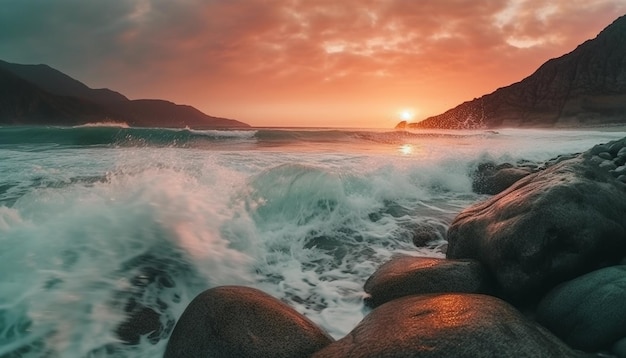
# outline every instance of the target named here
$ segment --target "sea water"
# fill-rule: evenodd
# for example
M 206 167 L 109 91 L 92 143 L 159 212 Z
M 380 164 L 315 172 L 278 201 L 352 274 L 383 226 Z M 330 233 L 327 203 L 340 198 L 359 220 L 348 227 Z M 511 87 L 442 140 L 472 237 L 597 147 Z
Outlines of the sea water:
M 78 127 L 0 127 L 0 357 L 161 357 L 172 328 L 188 303 L 201 291 L 221 285 L 244 285 L 258 288 L 294 307 L 338 339 L 348 333 L 365 315 L 363 284 L 379 265 L 399 253 L 418 256 L 444 257 L 446 227 L 463 208 L 487 197 L 472 192 L 470 175 L 477 164 L 485 161 L 541 163 L 556 156 L 584 151 L 591 146 L 626 136 L 626 130 L 578 130 L 414 131 L 310 129 L 255 129 L 236 131 L 200 131 L 185 129 L 145 129 L 98 125 Z M 159 331 L 145 334 L 130 344 L 119 339 L 129 315 L 146 309 Z M 440 239 L 418 249 L 412 242 L 413 232 L 423 224 L 440 234 Z

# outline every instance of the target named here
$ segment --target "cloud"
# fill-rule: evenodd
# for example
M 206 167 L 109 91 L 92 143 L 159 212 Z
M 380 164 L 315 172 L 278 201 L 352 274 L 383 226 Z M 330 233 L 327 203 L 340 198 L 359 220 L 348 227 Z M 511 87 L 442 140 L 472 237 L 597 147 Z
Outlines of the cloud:
M 572 50 L 579 43 L 594 36 L 611 21 L 626 12 L 626 4 L 621 0 L 494 0 L 486 1 L 464 0 L 345 0 L 340 2 L 323 0 L 120 0 L 116 1 L 46 0 L 5 0 L 0 15 L 0 59 L 25 63 L 40 62 L 47 63 L 92 85 L 113 87 L 132 96 L 139 94 L 203 102 L 208 107 L 235 102 L 248 103 L 299 97 L 298 101 L 313 102 L 336 97 L 338 92 L 347 97 L 372 95 L 374 88 L 398 95 L 402 91 L 424 97 L 431 93 L 445 93 L 466 99 L 520 79 L 546 60 Z M 453 90 L 441 90 L 453 81 L 457 82 Z

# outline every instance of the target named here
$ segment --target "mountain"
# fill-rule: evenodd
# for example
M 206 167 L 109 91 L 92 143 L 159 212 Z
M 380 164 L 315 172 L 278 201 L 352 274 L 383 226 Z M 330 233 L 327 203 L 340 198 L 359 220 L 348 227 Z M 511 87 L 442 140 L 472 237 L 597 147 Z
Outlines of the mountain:
M 491 93 L 464 103 L 439 115 L 427 118 L 421 122 L 408 124 L 401 122 L 396 128 L 436 128 L 459 129 L 509 127 L 568 127 L 613 124 L 626 124 L 626 15 L 619 18 L 598 34 L 595 39 L 589 40 L 580 45 L 573 51 L 561 57 L 549 60 L 537 69 L 533 74 L 519 82 L 499 89 Z
M 0 124 L 35 124 L 40 125 L 44 124 L 75 125 L 84 123 L 101 121 L 106 118 L 113 118 L 114 114 L 94 103 L 76 98 L 54 95 L 44 90 L 0 67 Z
M 229 128 L 234 127 L 250 127 L 246 124 L 235 120 L 209 116 L 191 106 L 176 104 L 168 101 L 153 99 L 130 100 L 120 93 L 107 89 L 93 89 L 63 73 L 46 65 L 23 65 L 0 61 L 0 124 L 23 124 L 75 125 L 96 122 L 124 122 L 132 126 L 149 127 Z

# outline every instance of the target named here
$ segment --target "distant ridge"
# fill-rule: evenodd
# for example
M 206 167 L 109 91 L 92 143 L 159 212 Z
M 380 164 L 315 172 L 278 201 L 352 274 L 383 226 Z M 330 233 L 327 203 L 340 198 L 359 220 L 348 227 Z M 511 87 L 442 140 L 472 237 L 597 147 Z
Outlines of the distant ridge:
M 120 93 L 107 89 L 94 89 L 47 65 L 24 65 L 0 61 L 0 124 L 19 125 L 41 124 L 54 125 L 75 125 L 96 122 L 118 122 L 140 127 L 171 127 L 210 128 L 234 128 L 249 127 L 249 125 L 235 120 L 209 116 L 193 107 L 156 99 L 130 100 Z
M 626 124 L 626 16 L 622 16 L 598 34 L 595 39 L 586 41 L 568 54 L 548 61 L 541 66 L 533 74 L 519 82 L 499 89 L 491 93 L 459 105 L 439 115 L 427 118 L 417 123 L 400 122 L 395 128 L 430 128 L 467 129 L 509 127 L 569 127 L 614 124 Z

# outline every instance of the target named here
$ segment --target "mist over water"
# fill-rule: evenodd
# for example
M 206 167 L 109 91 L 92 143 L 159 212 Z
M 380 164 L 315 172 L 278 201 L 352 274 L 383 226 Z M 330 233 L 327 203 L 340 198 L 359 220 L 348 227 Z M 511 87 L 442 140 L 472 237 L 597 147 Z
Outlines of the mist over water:
M 395 253 L 442 257 L 441 241 L 419 249 L 412 244 L 413 231 L 420 225 L 429 225 L 443 230 L 460 210 L 483 197 L 472 193 L 469 173 L 483 160 L 516 162 L 523 159 L 539 163 L 559 155 L 584 151 L 593 145 L 626 136 L 624 131 L 561 131 L 527 130 L 410 132 L 353 130 L 288 130 L 200 131 L 93 126 L 76 128 L 0 127 L 0 273 L 0 357 L 160 357 L 176 320 L 193 297 L 209 287 L 231 284 L 254 286 L 290 304 L 339 339 L 350 331 L 365 314 L 362 286 L 371 273 Z M 140 336 L 134 344 L 124 344 L 119 337 L 130 315 L 148 308 L 160 330 Z

